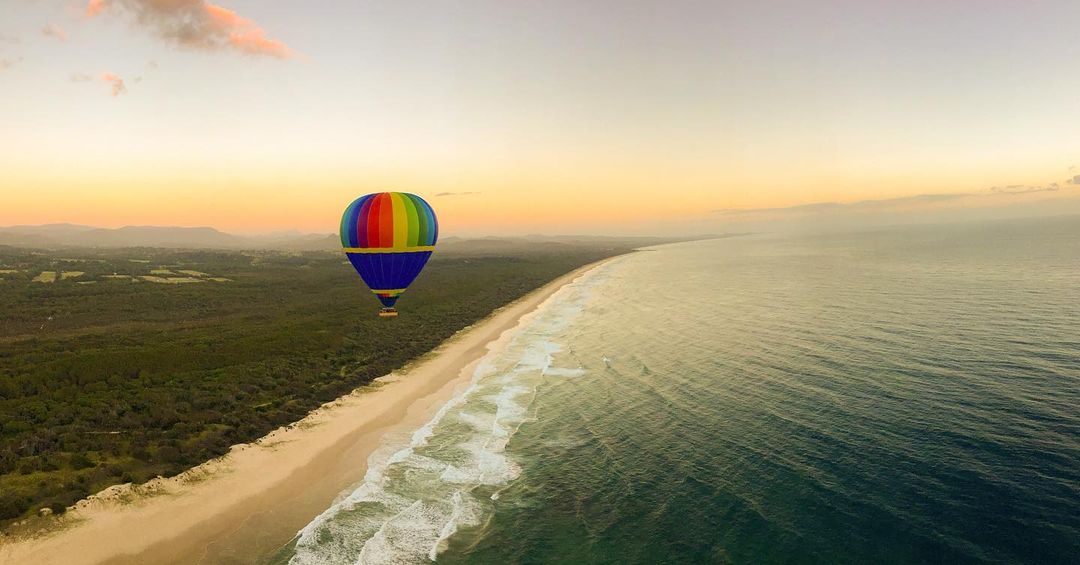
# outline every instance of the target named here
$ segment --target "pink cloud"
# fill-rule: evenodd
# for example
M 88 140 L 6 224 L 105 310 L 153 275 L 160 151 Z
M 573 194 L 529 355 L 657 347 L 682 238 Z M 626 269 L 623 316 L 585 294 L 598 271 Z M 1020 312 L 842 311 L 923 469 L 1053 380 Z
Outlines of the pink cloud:
M 86 16 L 93 17 L 99 14 L 104 10 L 105 6 L 105 0 L 89 0 L 86 10 Z
M 205 8 L 217 27 L 228 30 L 228 42 L 235 48 L 243 52 L 251 54 L 263 54 L 283 58 L 289 58 L 292 54 L 291 50 L 283 43 L 266 37 L 265 31 L 252 21 L 239 16 L 236 12 L 206 3 Z
M 119 96 L 127 93 L 127 86 L 124 85 L 124 80 L 110 72 L 102 72 L 102 81 L 107 83 L 112 87 L 112 96 Z
M 90 83 L 99 81 L 109 85 L 112 96 L 116 97 L 127 92 L 127 89 L 124 80 L 116 74 L 109 72 L 102 72 L 96 78 L 92 75 L 84 73 L 76 73 L 71 75 L 70 81 L 74 83 Z
M 123 79 L 113 73 L 107 72 L 103 72 L 100 76 L 100 80 L 110 85 L 111 87 L 111 95 L 114 97 L 127 93 L 127 89 Z
M 246 54 L 279 58 L 291 58 L 295 53 L 281 41 L 267 37 L 266 32 L 255 22 L 239 15 L 235 12 L 209 3 L 205 0 L 89 0 L 85 13 L 92 18 L 107 11 L 126 12 L 133 15 L 138 24 L 151 28 L 162 38 L 182 47 L 212 51 L 223 50 L 232 50 Z

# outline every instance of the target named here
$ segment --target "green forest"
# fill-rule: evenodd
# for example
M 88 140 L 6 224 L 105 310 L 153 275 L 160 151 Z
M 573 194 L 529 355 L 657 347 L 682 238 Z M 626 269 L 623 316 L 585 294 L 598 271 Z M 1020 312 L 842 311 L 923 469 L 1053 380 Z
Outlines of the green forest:
M 397 368 L 505 304 L 579 266 L 627 251 L 648 242 L 611 240 L 546 242 L 480 240 L 450 244 L 436 255 L 399 303 L 399 319 L 377 318 L 378 304 L 340 253 L 185 251 L 140 248 L 112 250 L 35 250 L 0 247 L 0 524 L 46 509 L 61 514 L 67 506 L 109 485 L 171 476 L 227 452 L 232 445 L 252 441 L 275 428 L 302 419 L 309 411 Z

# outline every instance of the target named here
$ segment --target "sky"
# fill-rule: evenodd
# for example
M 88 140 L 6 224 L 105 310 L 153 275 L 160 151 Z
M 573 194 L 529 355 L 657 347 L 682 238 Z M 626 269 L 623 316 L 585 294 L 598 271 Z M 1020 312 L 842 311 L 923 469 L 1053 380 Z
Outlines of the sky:
M 727 231 L 760 219 L 860 213 L 868 210 L 951 212 L 1008 208 L 1022 214 L 1080 210 L 1080 3 L 1073 0 L 729 0 L 693 1 L 317 0 L 0 0 L 0 225 L 66 222 L 108 227 L 128 225 L 212 226 L 229 232 L 334 231 L 344 206 L 363 193 L 387 190 L 414 192 L 433 204 L 446 234 L 560 233 L 675 234 Z

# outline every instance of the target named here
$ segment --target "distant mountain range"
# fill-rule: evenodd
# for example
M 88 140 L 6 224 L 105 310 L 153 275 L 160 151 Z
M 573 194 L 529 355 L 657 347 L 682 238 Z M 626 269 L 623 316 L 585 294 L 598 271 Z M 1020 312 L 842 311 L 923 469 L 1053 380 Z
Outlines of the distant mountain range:
M 185 227 L 129 226 L 113 229 L 63 223 L 33 226 L 0 227 L 0 245 L 35 248 L 80 247 L 110 248 L 131 247 L 146 247 L 196 249 L 272 249 L 292 251 L 340 250 L 340 240 L 336 234 L 304 234 L 297 232 L 283 232 L 260 236 L 244 236 L 226 233 L 210 227 Z M 585 236 L 556 236 L 531 235 L 522 237 L 491 237 L 466 239 L 454 237 L 440 238 L 440 249 L 477 253 L 508 252 L 521 243 L 549 242 L 555 250 L 561 245 L 587 242 L 594 243 L 609 240 L 614 244 L 638 244 L 643 246 L 690 239 L 704 239 L 718 236 L 702 236 L 695 238 L 615 237 Z
M 105 248 L 128 247 L 249 249 L 324 250 L 337 249 L 340 245 L 337 236 L 330 234 L 302 234 L 289 232 L 262 236 L 243 236 L 230 234 L 208 227 L 127 226 L 113 229 L 71 224 L 47 224 L 49 225 L 0 227 L 0 245 L 49 248 L 58 247 L 96 247 Z

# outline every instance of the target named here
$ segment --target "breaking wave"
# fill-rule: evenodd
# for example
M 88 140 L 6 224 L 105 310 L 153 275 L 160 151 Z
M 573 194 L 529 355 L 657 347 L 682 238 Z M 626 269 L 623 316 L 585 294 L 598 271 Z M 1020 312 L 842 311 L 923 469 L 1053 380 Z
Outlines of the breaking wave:
M 557 366 L 568 326 L 582 311 L 590 293 L 590 288 L 605 278 L 606 267 L 597 268 L 562 288 L 512 331 L 504 346 L 490 350 L 478 365 L 467 388 L 444 405 L 430 421 L 407 437 L 386 439 L 369 460 L 365 478 L 358 486 L 313 520 L 297 534 L 289 564 L 352 564 L 413 563 L 433 560 L 459 528 L 479 525 L 492 509 L 501 489 L 518 477 L 521 468 L 506 452 L 507 444 L 527 417 L 538 386 L 547 378 L 581 377 L 586 371 L 580 367 Z

